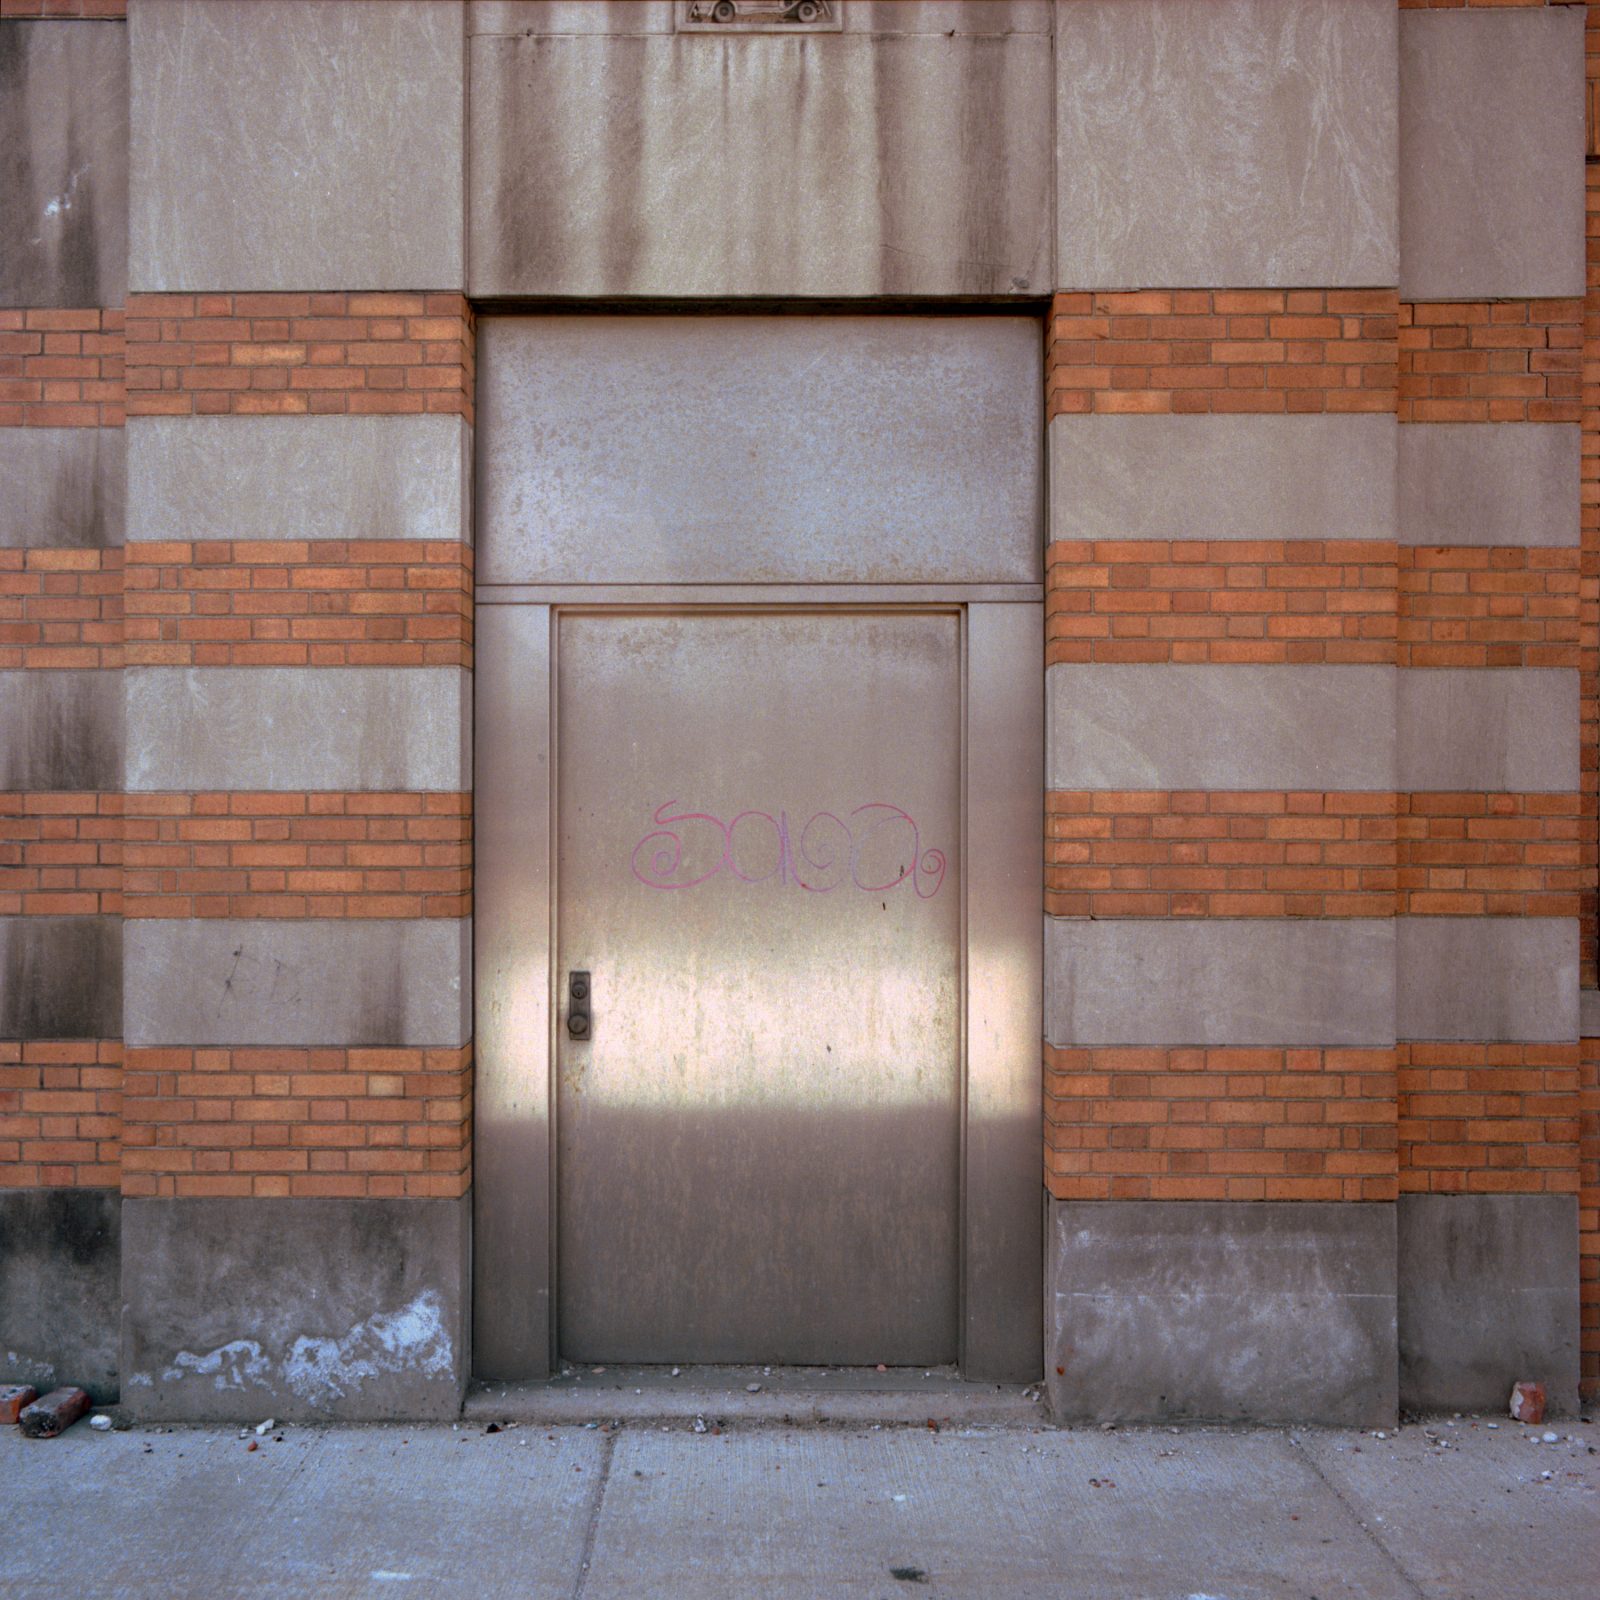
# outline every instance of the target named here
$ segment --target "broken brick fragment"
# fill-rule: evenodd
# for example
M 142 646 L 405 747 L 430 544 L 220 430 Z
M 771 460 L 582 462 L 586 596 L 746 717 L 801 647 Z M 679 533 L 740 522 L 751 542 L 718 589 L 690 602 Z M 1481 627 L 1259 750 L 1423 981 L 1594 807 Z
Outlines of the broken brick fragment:
M 0 1424 L 10 1425 L 17 1423 L 21 1410 L 37 1398 L 37 1389 L 28 1385 L 0 1385 Z
M 1537 1424 L 1544 1419 L 1546 1399 L 1544 1385 L 1534 1382 L 1520 1382 L 1515 1384 L 1511 1393 L 1509 1408 L 1511 1419 L 1524 1423 Z
M 62 1433 L 90 1409 L 90 1398 L 81 1388 L 63 1387 L 54 1390 L 24 1407 L 19 1414 L 19 1424 L 24 1435 L 31 1438 L 50 1438 Z

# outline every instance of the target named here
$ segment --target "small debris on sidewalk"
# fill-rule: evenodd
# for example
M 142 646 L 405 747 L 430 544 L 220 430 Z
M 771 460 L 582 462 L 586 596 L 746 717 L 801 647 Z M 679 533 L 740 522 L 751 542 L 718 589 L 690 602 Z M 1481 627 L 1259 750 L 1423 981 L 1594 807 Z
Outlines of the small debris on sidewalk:
M 0 1385 L 0 1423 L 13 1424 L 17 1423 L 21 1410 L 37 1398 L 37 1389 L 29 1385 Z
M 90 1409 L 89 1397 L 81 1388 L 63 1387 L 54 1390 L 23 1408 L 19 1416 L 19 1425 L 24 1436 L 32 1438 L 50 1438 L 61 1434 Z
M 112 1420 L 107 1414 L 97 1414 L 89 1418 L 89 1425 L 93 1430 L 102 1432 L 111 1430 L 113 1425 Z
M 1509 1404 L 1509 1412 L 1512 1419 L 1529 1424 L 1537 1424 L 1543 1421 L 1546 1402 L 1545 1386 L 1536 1382 L 1517 1382 L 1512 1389 Z
M 268 1418 L 256 1426 L 255 1432 L 258 1437 L 263 1437 L 272 1432 L 276 1424 L 274 1418 Z

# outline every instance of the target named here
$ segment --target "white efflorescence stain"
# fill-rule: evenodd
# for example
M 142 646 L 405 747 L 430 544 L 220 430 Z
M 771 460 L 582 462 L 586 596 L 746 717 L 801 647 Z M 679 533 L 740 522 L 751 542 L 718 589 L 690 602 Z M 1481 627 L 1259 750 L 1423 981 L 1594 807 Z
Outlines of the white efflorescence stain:
M 163 1383 L 208 1376 L 218 1391 L 283 1383 L 308 1405 L 324 1405 L 343 1397 L 366 1381 L 387 1374 L 409 1372 L 428 1377 L 447 1376 L 453 1370 L 454 1346 L 444 1318 L 444 1302 L 436 1291 L 428 1290 L 394 1311 L 379 1312 L 353 1325 L 339 1338 L 299 1335 L 280 1364 L 267 1354 L 257 1340 L 237 1339 L 206 1353 L 180 1351 L 162 1374 Z
M 398 1311 L 379 1313 L 356 1324 L 339 1340 L 298 1337 L 283 1365 L 284 1378 L 298 1397 L 314 1405 L 338 1398 L 365 1380 L 386 1373 L 412 1371 L 427 1376 L 447 1376 L 452 1369 L 453 1345 L 443 1320 L 443 1303 L 438 1293 L 429 1289 Z
M 234 1340 L 203 1355 L 180 1350 L 162 1376 L 164 1382 L 174 1382 L 191 1375 L 212 1378 L 214 1387 L 220 1391 L 243 1388 L 248 1384 L 269 1382 L 269 1363 L 259 1344 L 252 1340 Z

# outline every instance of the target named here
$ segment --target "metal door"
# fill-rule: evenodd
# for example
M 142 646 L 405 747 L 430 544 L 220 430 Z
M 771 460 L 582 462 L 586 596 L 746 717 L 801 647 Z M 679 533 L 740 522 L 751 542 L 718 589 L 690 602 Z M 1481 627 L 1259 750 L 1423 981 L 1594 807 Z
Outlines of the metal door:
M 961 617 L 957 610 L 567 613 L 557 631 L 557 1317 L 560 1354 L 579 1360 L 924 1364 L 954 1360 L 958 1350 L 961 1093 Z M 588 973 L 589 1025 L 577 1038 L 568 1018 L 571 973 Z

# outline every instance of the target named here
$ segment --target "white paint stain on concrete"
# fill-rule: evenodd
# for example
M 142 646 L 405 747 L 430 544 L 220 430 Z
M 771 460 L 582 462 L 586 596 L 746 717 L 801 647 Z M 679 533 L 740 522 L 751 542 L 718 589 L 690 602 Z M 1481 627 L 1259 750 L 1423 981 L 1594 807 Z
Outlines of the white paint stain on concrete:
M 425 1376 L 448 1376 L 453 1369 L 453 1345 L 443 1317 L 443 1300 L 437 1292 L 429 1289 L 398 1310 L 378 1313 L 354 1326 L 339 1340 L 302 1336 L 296 1340 L 283 1366 L 283 1377 L 297 1397 L 310 1404 L 324 1404 L 344 1396 L 351 1387 L 383 1374 L 410 1371 Z

